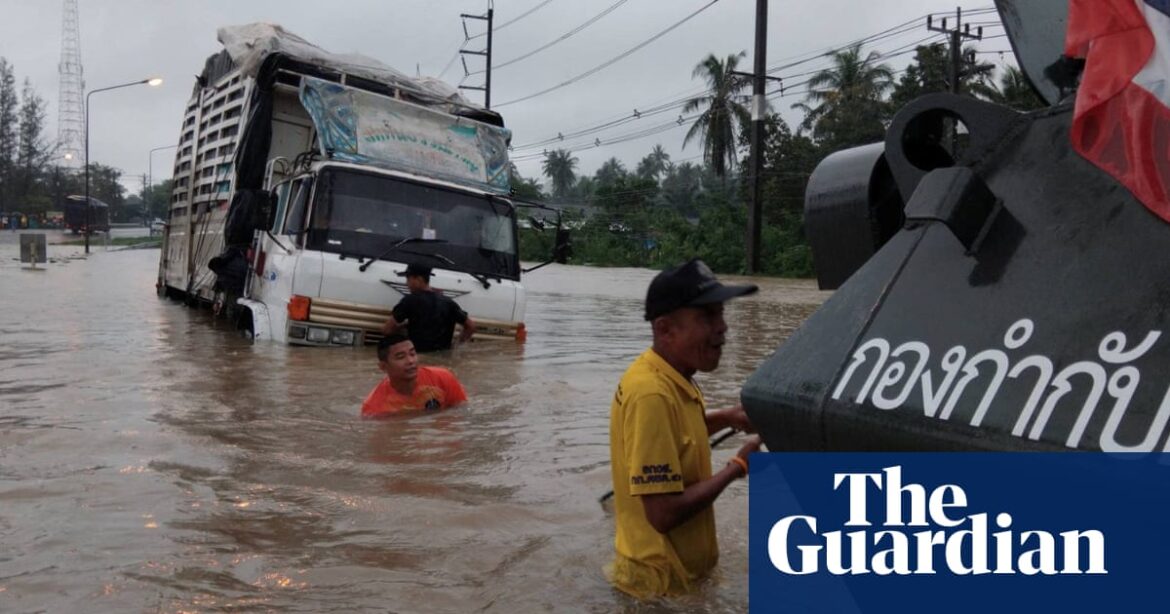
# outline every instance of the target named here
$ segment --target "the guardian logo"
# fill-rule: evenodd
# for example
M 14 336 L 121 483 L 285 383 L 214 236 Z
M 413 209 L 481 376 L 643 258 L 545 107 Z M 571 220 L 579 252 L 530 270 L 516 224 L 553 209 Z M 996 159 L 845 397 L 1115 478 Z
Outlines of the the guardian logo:
M 1007 511 L 969 513 L 966 491 L 954 484 L 945 484 L 928 492 L 923 485 L 902 482 L 902 466 L 884 467 L 880 473 L 834 473 L 832 489 L 848 495 L 848 518 L 843 527 L 857 530 L 824 530 L 814 515 L 789 515 L 774 523 L 768 533 L 767 551 L 771 564 L 782 573 L 792 575 L 816 574 L 823 570 L 834 575 L 928 575 L 945 572 L 960 575 L 998 574 L 1050 575 L 1108 574 L 1105 563 L 1105 536 L 1100 530 L 1066 530 L 1055 534 L 1041 530 L 1013 531 L 1013 518 Z M 867 504 L 870 496 L 884 496 L 884 517 L 877 528 L 869 516 Z

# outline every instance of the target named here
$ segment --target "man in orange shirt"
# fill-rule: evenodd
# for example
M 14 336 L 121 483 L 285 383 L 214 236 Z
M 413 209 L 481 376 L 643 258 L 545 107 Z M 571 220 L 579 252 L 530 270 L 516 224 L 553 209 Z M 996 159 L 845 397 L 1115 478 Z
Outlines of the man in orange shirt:
M 379 369 L 387 375 L 370 393 L 362 404 L 361 413 L 363 417 L 383 417 L 403 411 L 418 410 L 439 410 L 465 402 L 468 398 L 462 386 L 451 372 L 441 367 L 419 366 L 414 344 L 403 334 L 390 334 L 383 338 L 377 346 Z

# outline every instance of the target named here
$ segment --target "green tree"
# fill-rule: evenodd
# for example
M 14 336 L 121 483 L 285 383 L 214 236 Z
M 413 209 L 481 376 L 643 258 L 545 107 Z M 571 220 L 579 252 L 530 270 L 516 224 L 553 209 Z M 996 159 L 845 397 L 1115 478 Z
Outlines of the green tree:
M 684 162 L 669 167 L 661 185 L 666 204 L 688 218 L 697 217 L 698 212 L 694 204 L 694 198 L 701 189 L 701 171 L 700 167 L 690 162 Z
M 657 180 L 666 173 L 670 163 L 670 157 L 660 144 L 656 144 L 653 150 L 638 163 L 636 173 L 639 177 Z
M 169 216 L 169 204 L 171 195 L 173 191 L 173 179 L 168 179 L 162 182 L 152 185 L 147 192 L 146 199 L 146 208 L 151 219 L 158 218 L 158 219 L 167 220 Z
M 593 200 L 601 210 L 587 221 L 574 240 L 574 250 L 580 260 L 596 264 L 634 266 L 648 266 L 654 263 L 663 232 L 663 221 L 653 203 L 659 189 L 655 180 L 636 177 L 627 173 L 617 177 L 612 184 L 598 186 Z
M 726 60 L 720 60 L 712 53 L 695 67 L 692 76 L 704 78 L 708 86 L 707 92 L 686 102 L 682 113 L 691 113 L 700 109 L 704 109 L 684 137 L 684 147 L 693 139 L 698 138 L 702 141 L 704 159 L 712 168 L 717 176 L 722 177 L 735 166 L 737 135 L 740 129 L 750 121 L 750 116 L 743 103 L 744 97 L 740 92 L 747 84 L 746 80 L 734 74 L 739 61 L 746 56 L 744 52 L 727 56 Z
M 762 186 L 765 222 L 773 224 L 790 221 L 789 216 L 795 216 L 798 224 L 802 223 L 805 190 L 809 177 L 826 152 L 805 135 L 793 133 L 785 121 L 777 114 L 771 114 L 765 117 L 764 128 Z M 746 191 L 741 193 L 741 197 L 745 202 L 748 197 Z M 751 185 L 745 182 L 743 186 L 745 190 Z M 750 155 L 743 164 L 749 165 Z
M 889 101 L 891 108 L 895 111 L 918 97 L 929 93 L 949 91 L 949 58 L 946 45 L 942 43 L 918 46 L 915 52 L 915 59 L 907 68 L 893 88 Z
M 535 179 L 530 179 L 523 177 L 513 162 L 508 162 L 508 168 L 509 180 L 513 195 L 521 199 L 539 201 L 545 199 L 539 184 Z
M 615 157 L 612 157 L 603 163 L 595 174 L 595 180 L 598 188 L 613 186 L 619 180 L 627 176 L 628 174 L 623 164 Z
M 593 177 L 586 176 L 582 176 L 578 178 L 571 191 L 571 195 L 582 200 L 589 200 L 593 198 L 597 188 L 597 183 Z
M 574 170 L 579 160 L 567 150 L 557 149 L 547 152 L 542 165 L 543 174 L 552 181 L 552 195 L 557 198 L 565 198 L 577 177 Z
M 89 164 L 90 196 L 104 202 L 110 206 L 110 218 L 121 220 L 125 218 L 124 205 L 124 188 L 120 182 L 121 172 L 115 168 L 96 163 Z
M 15 177 L 15 163 L 18 146 L 18 119 L 17 115 L 19 103 L 15 83 L 13 68 L 5 58 L 0 57 L 0 211 L 16 210 L 16 205 L 13 201 Z
M 1038 96 L 1021 70 L 1014 65 L 1005 65 L 998 84 L 992 83 L 979 83 L 972 86 L 972 93 L 980 98 L 1022 111 L 1029 111 L 1048 107 L 1047 103 Z
M 12 174 L 13 178 L 12 185 L 14 189 L 11 196 L 14 202 L 22 205 L 34 202 L 34 191 L 38 186 L 43 171 L 55 148 L 51 148 L 43 137 L 45 113 L 45 102 L 33 89 L 31 82 L 26 78 L 23 85 L 21 105 L 19 113 L 18 139 L 16 161 Z M 42 210 L 48 203 L 47 196 L 36 199 Z
M 875 50 L 862 58 L 860 44 L 832 54 L 832 66 L 815 74 L 809 81 L 806 101 L 792 106 L 805 112 L 805 118 L 801 130 L 812 128 L 813 137 L 823 145 L 833 150 L 880 140 L 884 137 L 885 127 L 884 122 L 885 114 L 884 93 L 892 87 L 893 74 L 889 66 L 879 63 L 880 56 Z

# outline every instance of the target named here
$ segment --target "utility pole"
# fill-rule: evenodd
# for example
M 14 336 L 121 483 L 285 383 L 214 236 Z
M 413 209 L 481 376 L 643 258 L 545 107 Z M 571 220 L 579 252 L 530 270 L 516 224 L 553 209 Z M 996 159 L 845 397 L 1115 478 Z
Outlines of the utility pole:
M 964 69 L 961 45 L 965 39 L 982 40 L 982 26 L 978 27 L 974 33 L 971 32 L 970 24 L 963 25 L 961 7 L 956 7 L 955 26 L 952 30 L 947 28 L 947 18 L 942 18 L 941 25 L 937 27 L 933 25 L 932 15 L 927 15 L 927 26 L 928 30 L 947 34 L 949 38 L 950 64 L 949 77 L 951 94 L 961 95 L 961 88 L 962 78 L 968 74 Z M 947 120 L 950 124 L 951 154 L 955 155 L 958 148 L 957 137 L 957 127 L 952 120 Z M 971 58 L 970 63 L 974 69 L 974 58 Z
M 766 75 L 767 0 L 756 0 L 756 8 L 754 62 L 753 72 L 730 71 L 732 75 L 746 79 L 751 78 L 753 85 L 753 94 L 751 106 L 752 126 L 750 157 L 752 163 L 750 183 L 752 200 L 748 211 L 746 233 L 746 262 L 748 275 L 758 273 L 760 269 L 760 248 L 762 221 L 763 143 L 765 134 L 766 104 L 765 85 L 768 80 L 783 81 L 778 77 Z
M 751 147 L 752 171 L 752 201 L 747 224 L 747 244 L 746 257 L 748 274 L 757 274 L 760 269 L 760 248 L 762 217 L 762 185 L 765 96 L 766 46 L 767 20 L 767 0 L 756 0 L 756 10 L 752 114 L 752 132 Z
M 462 49 L 458 52 L 462 55 L 476 55 L 485 57 L 485 86 L 471 86 L 459 85 L 460 89 L 484 91 L 484 107 L 490 110 L 492 57 L 492 45 L 494 9 L 490 1 L 486 15 L 477 15 L 461 14 L 466 40 L 471 38 L 467 31 L 466 20 L 471 19 L 486 21 L 487 30 L 486 35 L 486 49 L 479 51 Z M 461 57 L 466 77 L 469 73 L 465 58 Z
M 151 226 L 148 217 L 148 213 L 150 209 L 147 198 L 149 187 L 148 181 L 149 181 L 147 173 L 143 173 L 142 178 L 143 191 L 142 192 L 142 208 L 143 212 L 142 215 L 143 225 L 147 227 Z

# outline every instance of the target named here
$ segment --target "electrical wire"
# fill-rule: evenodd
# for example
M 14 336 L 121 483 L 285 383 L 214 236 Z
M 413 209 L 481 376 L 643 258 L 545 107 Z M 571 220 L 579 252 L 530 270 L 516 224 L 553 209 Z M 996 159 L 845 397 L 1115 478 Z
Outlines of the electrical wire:
M 449 61 L 443 69 L 437 76 L 440 80 L 454 64 L 457 59 L 459 58 L 460 54 L 463 49 L 463 44 L 461 44 L 459 48 L 454 53 Z
M 547 146 L 574 137 L 599 132 L 682 106 L 689 100 L 697 96 L 712 93 L 712 89 L 700 88 L 683 97 L 670 100 L 666 103 L 646 108 L 644 110 L 612 117 L 598 124 L 534 141 L 513 146 L 512 151 L 520 151 Z M 921 20 L 927 15 L 923 15 L 867 36 L 853 40 L 835 47 L 829 47 L 817 52 L 811 57 L 801 61 L 777 65 L 769 69 L 769 73 L 786 68 L 794 67 L 815 60 L 824 60 L 834 52 L 846 50 L 859 43 L 870 42 L 887 38 L 892 33 L 899 35 L 921 30 Z M 930 40 L 939 34 L 929 36 L 880 55 L 882 59 L 899 56 L 905 47 L 916 49 L 917 45 Z M 824 67 L 806 72 L 782 76 L 781 79 L 793 78 L 821 72 Z M 984 12 L 995 11 L 991 8 L 968 11 L 968 15 L 981 11 Z M 808 53 L 791 56 L 795 58 L 805 57 Z M 804 83 L 786 86 L 785 89 L 796 86 Z
M 587 71 L 558 84 L 540 91 L 495 105 L 497 108 L 506 106 L 538 97 L 566 86 L 592 75 L 621 60 L 660 38 L 716 4 L 720 0 L 711 0 L 710 2 L 648 39 L 613 58 Z
M 621 115 L 597 125 L 527 144 L 516 146 L 514 150 L 532 149 L 559 142 L 563 143 L 568 139 L 602 131 L 682 106 L 693 96 L 670 101 L 631 115 Z M 605 139 L 596 138 L 591 141 L 570 142 L 564 148 L 576 151 L 622 143 L 655 135 L 684 126 L 700 114 L 696 114 L 638 130 L 611 136 Z M 921 26 L 906 27 L 912 24 L 920 24 L 920 17 L 829 50 L 845 50 L 860 41 L 872 42 L 919 30 Z M 937 32 L 929 36 L 906 44 L 878 55 L 883 60 L 915 52 L 924 43 L 945 35 Z M 798 94 L 807 95 L 809 90 L 800 88 L 807 85 L 811 78 L 800 82 L 786 85 L 780 90 L 767 94 L 767 99 L 781 98 Z M 520 162 L 543 158 L 547 155 L 546 150 L 513 156 L 511 160 Z M 830 54 L 821 52 L 807 59 L 787 65 L 774 66 L 769 72 L 825 58 Z M 814 75 L 825 70 L 821 69 L 783 76 L 788 79 Z M 982 40 L 1002 38 L 1007 35 L 984 36 Z M 906 72 L 905 68 L 893 72 L 894 77 Z M 695 94 L 710 93 L 711 89 L 700 89 Z M 973 15 L 976 11 L 967 11 L 965 15 Z M 981 9 L 985 12 L 993 12 L 995 9 Z M 691 159 L 702 158 L 702 154 Z
M 619 0 L 608 7 L 601 12 L 575 28 L 546 44 L 522 55 L 502 63 L 492 66 L 493 71 L 516 63 L 543 51 L 557 44 L 582 31 L 629 0 Z M 478 74 L 485 71 L 479 71 L 471 74 Z
M 554 0 L 545 0 L 532 8 L 518 16 L 508 21 L 493 28 L 495 32 L 497 32 L 523 19 L 553 1 Z M 469 37 L 468 40 L 472 40 L 486 36 L 486 32 Z

